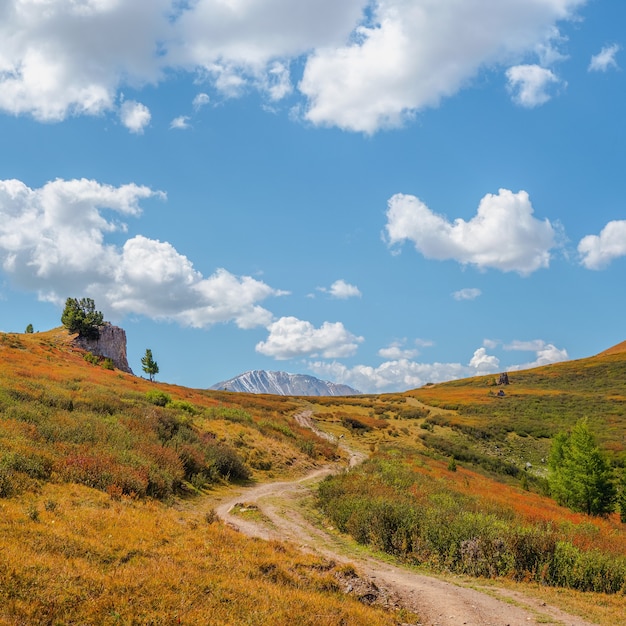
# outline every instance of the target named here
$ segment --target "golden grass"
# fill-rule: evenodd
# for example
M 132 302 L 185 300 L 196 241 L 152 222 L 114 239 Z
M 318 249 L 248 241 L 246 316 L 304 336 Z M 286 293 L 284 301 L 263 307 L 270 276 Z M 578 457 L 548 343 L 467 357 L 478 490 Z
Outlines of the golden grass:
M 37 494 L 0 501 L 0 624 L 13 624 L 233 624 L 372 625 L 390 625 L 395 623 L 391 614 L 365 606 L 341 593 L 334 577 L 335 565 L 319 557 L 303 554 L 287 544 L 247 539 L 220 523 L 210 523 L 209 511 L 171 509 L 152 501 L 112 500 L 107 495 L 84 487 L 48 484 Z

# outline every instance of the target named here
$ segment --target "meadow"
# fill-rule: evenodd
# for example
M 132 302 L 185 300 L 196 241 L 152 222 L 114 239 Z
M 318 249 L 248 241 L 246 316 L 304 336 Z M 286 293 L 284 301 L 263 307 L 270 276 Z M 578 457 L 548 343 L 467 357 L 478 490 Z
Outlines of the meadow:
M 552 437 L 585 416 L 617 471 L 626 465 L 626 351 L 618 350 L 592 358 L 512 374 L 503 398 L 492 376 L 428 386 L 404 393 L 333 398 L 300 398 L 197 390 L 150 381 L 112 369 L 110 363 L 74 348 L 65 329 L 33 334 L 0 334 L 0 624 L 244 624 L 395 624 L 402 616 L 360 603 L 340 590 L 341 564 L 302 553 L 287 543 L 247 539 L 216 519 L 212 505 L 222 494 L 245 485 L 297 477 L 322 466 L 346 467 L 346 446 L 368 457 L 357 467 L 322 481 L 315 500 L 326 522 L 368 549 L 420 570 L 528 588 L 563 590 L 560 596 L 575 611 L 603 624 L 623 624 L 626 613 L 626 528 L 616 512 L 604 517 L 587 516 L 558 506 L 549 493 L 547 460 Z M 310 409 L 318 427 L 334 436 L 334 444 L 299 424 L 294 415 Z

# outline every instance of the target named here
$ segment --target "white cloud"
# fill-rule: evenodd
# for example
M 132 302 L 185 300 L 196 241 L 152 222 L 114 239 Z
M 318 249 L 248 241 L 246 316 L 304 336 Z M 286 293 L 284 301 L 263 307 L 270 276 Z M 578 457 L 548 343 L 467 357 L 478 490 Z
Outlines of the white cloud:
M 391 343 L 387 348 L 382 348 L 378 351 L 378 355 L 382 358 L 389 360 L 414 359 L 419 353 L 419 351 L 415 349 L 408 349 L 404 347 L 405 341 L 399 341 Z
M 618 65 L 615 58 L 617 53 L 620 51 L 621 47 L 617 44 L 613 44 L 608 46 L 604 46 L 600 52 L 592 57 L 587 71 L 597 71 L 606 72 L 609 68 L 617 69 Z
M 566 349 L 560 349 L 552 344 L 547 343 L 542 340 L 536 340 L 528 342 L 522 342 L 516 341 L 503 348 L 510 350 L 530 351 L 536 353 L 536 360 L 507 368 L 510 371 L 524 370 L 567 360 L 569 357 Z
M 401 391 L 420 387 L 429 382 L 436 383 L 469 377 L 493 374 L 502 370 L 500 359 L 488 353 L 485 346 L 475 350 L 468 364 L 454 363 L 421 363 L 414 361 L 407 355 L 402 356 L 402 343 L 390 345 L 388 352 L 381 350 L 378 354 L 389 359 L 376 367 L 361 364 L 350 367 L 336 361 L 331 362 L 318 360 L 307 363 L 308 368 L 315 373 L 335 382 L 347 384 L 366 393 L 375 393 Z M 536 353 L 536 359 L 532 362 L 505 368 L 510 372 L 567 360 L 568 356 L 567 352 L 541 340 L 535 340 L 529 342 L 513 341 L 504 349 L 531 351 Z M 484 340 L 488 348 L 493 349 L 500 345 L 498 341 Z
M 375 367 L 360 364 L 350 367 L 336 361 L 331 362 L 315 361 L 307 363 L 310 370 L 317 374 L 335 382 L 349 385 L 366 393 L 401 391 L 420 387 L 429 382 L 434 383 L 497 372 L 499 365 L 498 358 L 487 355 L 484 348 L 478 348 L 467 366 L 457 363 L 417 363 L 409 357 L 400 357 L 386 361 Z
M 364 338 L 355 336 L 346 329 L 341 322 L 332 323 L 324 322 L 321 327 L 316 328 L 309 322 L 291 316 L 281 318 L 268 326 L 269 335 L 266 341 L 257 343 L 256 350 L 262 354 L 282 360 L 305 356 L 328 358 L 341 358 L 353 355 Z
M 189 116 L 180 116 L 175 118 L 174 118 L 170 124 L 170 129 L 174 129 L 185 130 L 190 128 L 189 120 Z
M 131 133 L 138 134 L 143 134 L 145 128 L 150 122 L 151 118 L 151 114 L 147 106 L 135 101 L 124 101 L 120 107 L 120 119 L 122 123 Z
M 513 351 L 528 351 L 535 352 L 542 349 L 545 345 L 545 341 L 537 339 L 528 341 L 515 340 L 507 344 L 503 345 L 504 350 Z
M 0 9 L 0 109 L 13 114 L 27 113 L 41 121 L 59 121 L 72 114 L 96 115 L 114 108 L 117 92 L 122 83 L 137 87 L 158 81 L 161 76 L 160 60 L 156 53 L 157 45 L 167 34 L 168 22 L 165 16 L 172 0 L 153 0 L 149 2 L 122 2 L 114 0 L 87 0 L 80 2 L 61 0 L 6 0 Z
M 494 268 L 505 272 L 512 271 L 525 275 L 549 266 L 551 249 L 555 246 L 555 231 L 548 220 L 540 221 L 533 216 L 533 209 L 526 191 L 515 193 L 505 189 L 500 189 L 498 195 L 488 194 L 481 201 L 476 215 L 468 223 L 459 217 L 452 224 L 442 216 L 434 213 L 415 196 L 396 194 L 388 202 L 386 231 L 389 244 L 394 245 L 410 239 L 415 245 L 416 250 L 429 259 L 443 260 L 454 259 L 460 263 L 474 265 L 480 269 Z
M 508 69 L 506 75 L 508 82 L 508 87 L 512 95 L 513 100 L 519 105 L 526 108 L 532 108 L 542 105 L 551 99 L 551 95 L 549 90 L 551 86 L 561 84 L 560 80 L 551 70 L 535 65 L 518 65 Z
M 289 67 L 286 63 L 276 62 L 268 68 L 265 86 L 265 90 L 272 101 L 278 101 L 284 98 L 288 95 L 292 93 L 293 89 Z
M 486 348 L 482 347 L 475 351 L 469 363 L 470 367 L 475 369 L 479 373 L 487 373 L 492 372 L 498 369 L 500 363 L 498 358 L 492 355 L 487 354 Z
M 614 259 L 621 257 L 626 256 L 626 220 L 616 220 L 608 223 L 602 230 L 599 236 L 595 235 L 590 235 L 586 236 L 579 242 L 578 251 L 582 258 L 581 262 L 587 269 L 598 270 L 602 269 L 609 265 Z
M 333 297 L 339 299 L 347 299 L 353 297 L 361 297 L 361 292 L 357 287 L 348 283 L 342 279 L 339 279 L 332 284 L 329 288 L 319 288 L 319 291 L 330 294 Z
M 350 367 L 338 362 L 330 362 L 316 361 L 308 363 L 308 368 L 317 375 L 338 383 L 347 384 L 366 393 L 374 393 L 400 391 L 421 387 L 428 382 L 441 382 L 461 378 L 469 375 L 468 368 L 460 364 L 448 363 L 417 363 L 408 359 L 400 359 L 385 362 L 377 367 L 358 365 Z
M 192 105 L 195 111 L 199 111 L 202 108 L 210 103 L 210 98 L 208 94 L 201 92 L 195 96 L 192 102 Z
M 238 96 L 257 88 L 275 103 L 290 94 L 298 80 L 305 118 L 314 124 L 334 126 L 370 134 L 383 127 L 397 125 L 425 107 L 432 106 L 467 85 L 482 68 L 493 68 L 514 62 L 524 54 L 552 50 L 551 42 L 559 38 L 557 22 L 569 19 L 586 0 L 463 0 L 341 0 L 198 0 L 194 2 L 163 0 L 124 2 L 117 0 L 5 0 L 0 11 L 0 110 L 15 114 L 29 114 L 40 120 L 61 120 L 72 114 L 98 115 L 114 109 L 121 88 L 155 84 L 180 71 L 191 72 L 228 97 Z M 303 67 L 301 79 L 292 75 L 294 67 Z
M 107 234 L 127 232 L 126 225 L 115 217 L 106 219 L 104 210 L 121 216 L 141 214 L 139 202 L 144 199 L 166 197 L 163 193 L 132 184 L 115 187 L 83 179 L 79 180 L 55 180 L 38 189 L 31 189 L 19 180 L 0 180 L 0 262 L 7 275 L 20 287 L 38 292 L 40 299 L 62 304 L 69 295 L 92 297 L 107 316 L 120 318 L 129 313 L 141 314 L 154 319 L 165 319 L 196 327 L 205 327 L 216 323 L 232 321 L 242 328 L 265 326 L 271 322 L 272 314 L 257 304 L 263 299 L 284 294 L 249 276 L 237 277 L 221 268 L 207 278 L 195 269 L 191 261 L 166 242 L 155 241 L 139 235 L 129 239 L 120 247 L 106 242 Z
M 466 288 L 459 290 L 452 293 L 452 297 L 457 301 L 472 300 L 476 299 L 482 295 L 482 290 L 475 288 Z
M 438 104 L 440 100 L 457 92 L 473 78 L 481 68 L 508 62 L 521 54 L 534 51 L 542 44 L 546 48 L 549 42 L 559 34 L 554 25 L 557 21 L 573 17 L 574 12 L 585 0 L 509 0 L 505 3 L 482 0 L 439 0 L 435 2 L 420 0 L 379 0 L 372 4 L 372 20 L 357 28 L 350 44 L 336 48 L 328 47 L 315 50 L 307 61 L 300 88 L 310 101 L 305 117 L 316 125 L 334 125 L 347 130 L 372 133 L 384 127 L 400 125 L 417 111 Z

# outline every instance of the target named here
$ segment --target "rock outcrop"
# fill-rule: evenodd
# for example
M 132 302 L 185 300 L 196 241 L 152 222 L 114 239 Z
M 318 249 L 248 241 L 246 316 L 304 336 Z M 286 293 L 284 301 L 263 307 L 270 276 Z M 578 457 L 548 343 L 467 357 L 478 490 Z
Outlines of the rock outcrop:
M 74 340 L 74 344 L 78 347 L 92 353 L 97 356 L 105 358 L 110 358 L 116 368 L 124 372 L 133 374 L 127 360 L 127 343 L 125 331 L 121 328 L 106 322 L 103 325 L 98 327 L 99 335 L 98 339 L 92 339 L 85 337 L 77 336 Z

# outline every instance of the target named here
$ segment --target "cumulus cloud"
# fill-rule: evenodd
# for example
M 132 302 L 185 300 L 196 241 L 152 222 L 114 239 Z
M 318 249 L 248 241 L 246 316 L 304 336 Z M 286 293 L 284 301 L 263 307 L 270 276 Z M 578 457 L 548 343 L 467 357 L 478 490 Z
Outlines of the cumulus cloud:
M 525 275 L 549 266 L 551 249 L 555 246 L 555 231 L 548 220 L 540 221 L 533 216 L 534 211 L 527 194 L 524 190 L 517 193 L 501 188 L 497 195 L 489 194 L 483 197 L 479 205 L 477 214 L 468 222 L 458 217 L 452 224 L 444 217 L 433 212 L 418 198 L 412 195 L 396 194 L 388 201 L 386 232 L 389 245 L 402 243 L 406 240 L 412 241 L 419 252 L 429 259 L 444 260 L 453 259 L 460 263 L 473 265 L 480 269 L 494 268 L 505 272 L 512 271 Z
M 566 349 L 560 349 L 553 345 L 542 340 L 534 340 L 530 341 L 515 341 L 504 346 L 504 350 L 513 350 L 534 352 L 536 356 L 534 360 L 529 362 L 512 366 L 506 369 L 512 371 L 523 370 L 559 362 L 567 360 L 569 357 Z
M 164 193 L 133 184 L 115 187 L 82 178 L 78 180 L 55 180 L 33 190 L 19 180 L 0 180 L 0 263 L 5 273 L 20 287 L 38 292 L 40 298 L 59 304 L 72 294 L 90 296 L 108 316 L 120 318 L 129 313 L 141 314 L 154 319 L 167 319 L 189 326 L 204 327 L 220 322 L 233 322 L 242 328 L 268 325 L 272 319 L 271 313 L 260 306 L 259 301 L 284 293 L 250 277 L 236 277 L 222 268 L 207 278 L 194 269 L 192 262 L 168 243 L 154 240 L 138 235 L 126 240 L 121 247 L 106 242 L 107 235 L 126 232 L 128 226 L 118 218 L 141 214 L 140 201 L 152 198 L 166 198 Z
M 399 391 L 420 387 L 429 382 L 435 383 L 467 377 L 497 372 L 499 364 L 498 358 L 487 355 L 484 348 L 478 348 L 467 366 L 460 363 L 421 363 L 413 361 L 410 357 L 395 353 L 399 358 L 390 359 L 375 367 L 362 364 L 350 367 L 337 361 L 312 361 L 307 364 L 310 370 L 319 375 L 340 383 L 347 384 L 366 393 L 373 393 Z
M 562 84 L 560 80 L 551 70 L 535 65 L 518 65 L 508 69 L 506 75 L 508 82 L 508 88 L 512 95 L 513 101 L 519 105 L 526 108 L 533 108 L 542 105 L 551 99 L 550 86 Z
M 420 387 L 428 383 L 436 383 L 475 376 L 494 374 L 502 370 L 501 359 L 487 352 L 501 345 L 499 341 L 485 340 L 484 345 L 476 350 L 466 365 L 459 363 L 432 363 L 416 362 L 407 354 L 402 354 L 402 343 L 393 344 L 386 349 L 379 351 L 379 355 L 388 359 L 376 367 L 360 364 L 352 367 L 336 361 L 315 360 L 307 363 L 308 368 L 316 374 L 339 383 L 347 384 L 366 393 L 375 393 L 401 391 Z M 507 371 L 515 371 L 567 360 L 568 352 L 542 340 L 525 341 L 515 341 L 502 347 L 507 350 L 514 350 L 534 352 L 536 356 L 534 360 L 523 364 L 507 367 Z
M 324 322 L 318 329 L 309 322 L 290 316 L 281 318 L 269 325 L 269 335 L 266 341 L 259 342 L 256 347 L 257 352 L 282 360 L 305 356 L 328 358 L 341 358 L 353 355 L 364 338 L 355 336 L 346 329 L 341 322 Z
M 621 48 L 618 44 L 613 44 L 608 46 L 604 46 L 600 52 L 592 57 L 587 71 L 598 71 L 605 72 L 612 68 L 616 69 L 619 67 L 615 58 Z
M 27 1 L 6 0 L 0 8 L 0 109 L 15 114 L 27 113 L 42 121 L 59 121 L 72 114 L 96 115 L 114 108 L 117 92 L 122 83 L 137 86 L 158 81 L 162 73 L 156 44 L 167 36 L 168 21 L 166 17 L 172 0 L 154 0 L 150 2 L 120 2 L 112 0 L 86 0 L 82 2 L 69 2 L 65 0 Z
M 120 119 L 122 123 L 131 133 L 138 134 L 143 134 L 146 126 L 150 123 L 151 117 L 150 110 L 144 104 L 134 101 L 124 101 L 120 108 Z
M 189 116 L 181 116 L 174 118 L 170 124 L 170 129 L 186 130 L 190 128 L 189 120 Z
M 570 18 L 577 7 L 584 4 L 584 0 L 510 0 L 506 2 L 493 2 L 478 0 L 425 2 L 418 0 L 380 0 L 372 4 L 371 20 L 357 28 L 350 44 L 342 47 L 318 49 L 308 58 L 300 88 L 310 101 L 305 117 L 314 124 L 339 126 L 344 129 L 372 133 L 383 127 L 399 125 L 423 108 L 437 105 L 441 99 L 455 93 L 477 74 L 480 68 L 506 62 L 517 55 L 536 50 L 541 44 L 547 49 L 549 41 L 558 36 L 555 24 L 558 20 Z M 545 89 L 548 74 L 543 73 L 543 85 Z M 528 85 L 532 78 L 526 77 L 524 83 Z
M 418 363 L 405 358 L 396 360 L 387 361 L 376 367 L 364 365 L 358 365 L 351 367 L 336 361 L 332 362 L 316 361 L 308 362 L 309 369 L 317 375 L 336 382 L 349 385 L 366 393 L 378 393 L 388 391 L 403 391 L 423 386 L 428 382 L 442 382 L 468 376 L 468 368 L 458 363 Z
M 584 237 L 578 244 L 578 251 L 582 258 L 581 262 L 584 267 L 593 270 L 599 270 L 604 268 L 610 264 L 614 259 L 621 257 L 626 256 L 626 220 L 616 220 L 608 223 L 602 230 L 599 235 L 589 235 Z
M 459 290 L 452 293 L 452 297 L 457 301 L 472 300 L 476 299 L 482 295 L 482 290 L 475 288 L 466 288 Z
M 497 370 L 500 363 L 498 358 L 492 355 L 488 355 L 485 347 L 481 347 L 476 350 L 469 362 L 469 366 L 479 372 L 488 373 Z
M 61 120 L 73 114 L 97 115 L 114 109 L 120 88 L 159 83 L 177 71 L 189 72 L 226 96 L 235 97 L 257 88 L 274 103 L 293 93 L 295 83 L 304 102 L 301 110 L 309 122 L 368 133 L 400 123 L 425 107 L 432 106 L 466 86 L 481 69 L 501 66 L 540 49 L 552 50 L 551 42 L 558 38 L 558 22 L 572 18 L 586 0 L 510 0 L 501 3 L 490 0 L 372 0 L 251 0 L 226 2 L 222 0 L 121 2 L 116 0 L 44 0 L 6 0 L 0 9 L 0 109 L 15 114 L 29 114 L 40 120 Z
M 339 279 L 332 284 L 329 288 L 319 288 L 319 291 L 326 293 L 337 299 L 347 299 L 353 297 L 361 297 L 361 292 L 357 287 L 348 283 L 342 279 Z

